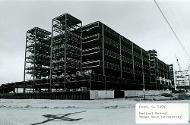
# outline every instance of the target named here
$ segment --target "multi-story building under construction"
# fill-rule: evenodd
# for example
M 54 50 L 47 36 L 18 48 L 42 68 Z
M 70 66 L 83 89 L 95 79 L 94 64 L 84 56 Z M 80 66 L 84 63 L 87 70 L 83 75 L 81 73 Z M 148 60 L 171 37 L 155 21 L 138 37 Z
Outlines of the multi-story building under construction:
M 33 92 L 34 90 L 34 88 L 40 88 L 36 86 L 38 86 L 42 83 L 40 82 L 48 82 L 50 72 L 50 43 L 51 39 L 50 38 L 51 32 L 49 32 L 43 29 L 36 27 L 27 31 L 26 36 L 26 45 L 25 54 L 24 73 L 24 81 L 28 81 L 24 88 L 24 93 L 26 88 L 33 88 Z
M 82 21 L 69 14 L 64 14 L 57 17 L 52 20 L 52 31 L 50 32 L 37 28 L 30 29 L 27 33 L 26 52 L 24 76 L 25 83 L 24 88 L 33 88 L 33 91 L 41 91 L 41 89 L 54 90 L 62 90 L 86 88 L 87 89 L 110 90 L 138 90 L 147 89 L 152 90 L 167 89 L 171 89 L 173 85 L 173 69 L 172 65 L 168 65 L 157 58 L 157 52 L 154 50 L 147 51 L 135 44 L 106 25 L 99 21 L 82 26 Z M 28 74 L 33 78 L 27 81 L 26 77 Z

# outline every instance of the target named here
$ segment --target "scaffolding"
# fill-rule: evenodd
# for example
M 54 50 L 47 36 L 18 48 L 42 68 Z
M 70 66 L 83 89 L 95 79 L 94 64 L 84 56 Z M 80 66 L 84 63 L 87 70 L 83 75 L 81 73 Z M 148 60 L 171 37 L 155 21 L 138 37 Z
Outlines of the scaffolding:
M 57 87 L 65 89 L 66 88 L 66 84 L 68 80 L 67 78 L 72 75 L 75 75 L 77 71 L 81 72 L 82 68 L 82 22 L 78 19 L 67 13 L 56 17 L 52 20 L 52 25 L 51 44 L 51 52 L 50 71 L 50 91 L 56 87 Z
M 168 65 L 159 59 L 157 57 L 157 51 L 153 50 L 149 50 L 148 52 L 150 57 L 150 83 L 153 88 L 151 88 L 156 90 L 165 89 L 169 87 L 173 88 L 173 85 L 172 85 L 174 81 L 173 74 L 173 67 L 172 65 Z
M 50 35 L 51 33 L 43 29 L 36 27 L 33 28 L 27 31 L 26 36 L 26 44 L 25 55 L 24 72 L 24 82 L 26 83 L 25 81 L 32 81 L 33 85 L 33 92 L 36 84 L 36 82 L 35 81 L 49 78 L 49 74 L 50 58 Z M 25 93 L 25 88 L 24 91 Z M 25 86 L 27 86 L 26 84 Z
M 118 90 L 125 89 L 136 89 L 140 90 L 145 89 L 161 89 L 160 87 L 171 80 L 173 69 L 169 69 L 169 66 L 157 58 L 157 52 L 154 50 L 146 51 L 134 43 L 99 21 L 83 26 L 80 20 L 67 13 L 66 13 L 52 19 L 52 29 L 51 33 L 42 29 L 36 27 L 28 31 L 27 32 L 25 60 L 24 79 L 26 88 L 30 88 L 36 91 L 42 89 L 49 92 L 70 90 L 83 88 L 90 89 L 114 89 Z
M 147 86 L 149 82 L 149 57 L 147 52 L 129 40 L 113 30 L 101 22 L 97 21 L 97 22 L 92 23 L 85 26 L 83 28 L 83 70 L 92 70 L 94 76 L 92 77 L 100 76 L 98 81 L 95 81 L 93 87 L 97 89 L 131 89 L 135 88 L 142 89 L 143 85 L 143 79 Z M 103 84 L 100 85 L 96 84 L 99 82 Z M 128 87 L 132 85 L 134 87 Z

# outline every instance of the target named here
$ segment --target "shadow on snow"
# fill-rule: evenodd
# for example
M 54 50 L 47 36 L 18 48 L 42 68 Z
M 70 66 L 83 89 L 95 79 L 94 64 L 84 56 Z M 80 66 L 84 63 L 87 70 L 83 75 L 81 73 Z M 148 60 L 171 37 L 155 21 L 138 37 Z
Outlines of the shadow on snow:
M 48 119 L 46 120 L 38 123 L 34 123 L 30 125 L 37 125 L 42 124 L 55 120 L 70 121 L 78 121 L 84 118 L 78 118 L 76 119 L 68 117 L 69 116 L 73 114 L 79 114 L 77 113 L 87 112 L 85 111 L 81 111 L 79 112 L 70 113 L 64 114 L 59 114 L 55 115 L 49 114 L 41 115 L 46 118 Z

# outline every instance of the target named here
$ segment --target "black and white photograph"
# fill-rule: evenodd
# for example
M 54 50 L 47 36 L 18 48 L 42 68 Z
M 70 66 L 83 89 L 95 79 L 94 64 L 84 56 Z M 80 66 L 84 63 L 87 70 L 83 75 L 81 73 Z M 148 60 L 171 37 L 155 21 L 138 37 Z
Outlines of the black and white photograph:
M 190 0 L 0 0 L 0 125 L 156 125 L 190 125 Z

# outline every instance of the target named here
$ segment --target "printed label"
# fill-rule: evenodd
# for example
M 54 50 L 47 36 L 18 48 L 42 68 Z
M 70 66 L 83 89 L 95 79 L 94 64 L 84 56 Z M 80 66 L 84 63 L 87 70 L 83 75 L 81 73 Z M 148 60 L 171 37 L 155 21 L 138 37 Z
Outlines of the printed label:
M 178 124 L 182 123 L 184 124 L 189 122 L 189 104 L 187 103 L 137 103 L 136 106 L 136 123 L 151 123 L 166 124 L 170 123 L 171 124 L 173 123 Z

